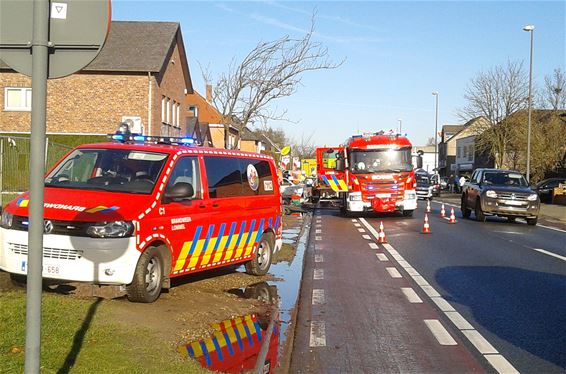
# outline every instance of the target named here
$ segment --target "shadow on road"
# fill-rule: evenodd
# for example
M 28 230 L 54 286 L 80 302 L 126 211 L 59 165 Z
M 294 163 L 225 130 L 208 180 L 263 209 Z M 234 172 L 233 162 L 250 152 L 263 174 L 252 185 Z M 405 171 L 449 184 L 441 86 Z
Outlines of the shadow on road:
M 514 345 L 562 368 L 566 368 L 566 346 L 563 341 L 566 334 L 566 276 L 507 267 L 448 267 L 437 271 L 436 278 L 438 284 L 448 293 L 447 300 L 469 306 L 477 322 L 494 334 Z
M 69 373 L 73 367 L 78 356 L 81 350 L 84 340 L 85 336 L 96 313 L 96 310 L 103 299 L 98 297 L 97 300 L 92 303 L 82 324 L 81 327 L 75 334 L 72 347 L 65 360 L 63 367 L 60 368 L 57 373 L 62 374 Z

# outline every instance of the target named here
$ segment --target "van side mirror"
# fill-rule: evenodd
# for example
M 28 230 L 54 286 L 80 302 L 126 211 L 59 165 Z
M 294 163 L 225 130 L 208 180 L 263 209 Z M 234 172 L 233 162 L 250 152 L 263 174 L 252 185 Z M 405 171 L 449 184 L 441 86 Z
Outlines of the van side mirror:
M 168 201 L 179 201 L 190 198 L 194 195 L 194 190 L 193 186 L 189 183 L 183 182 L 178 182 L 172 186 L 167 188 L 164 193 L 164 198 Z
M 335 170 L 338 171 L 344 171 L 345 167 L 345 162 L 344 158 L 341 157 L 336 159 L 336 163 Z

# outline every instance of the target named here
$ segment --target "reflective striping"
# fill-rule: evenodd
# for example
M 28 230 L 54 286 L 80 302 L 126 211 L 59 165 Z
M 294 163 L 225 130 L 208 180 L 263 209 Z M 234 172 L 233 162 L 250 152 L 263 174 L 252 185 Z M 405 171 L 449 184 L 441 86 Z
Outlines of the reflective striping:
M 195 233 L 191 242 L 185 242 L 182 248 L 181 253 L 176 262 L 175 270 L 179 270 L 185 268 L 185 264 L 187 256 L 191 256 L 194 252 L 202 230 L 202 226 L 197 226 Z
M 200 265 L 201 266 L 208 264 L 208 263 L 210 259 L 210 253 L 211 253 L 215 243 L 216 239 L 217 238 L 212 238 L 212 235 L 214 231 L 215 226 L 216 225 L 213 224 L 209 225 L 208 231 L 203 247 L 202 255 L 202 259 Z M 212 241 L 212 246 L 211 244 Z
M 237 240 L 233 249 L 232 248 L 232 253 L 236 254 L 234 255 L 236 256 L 232 256 L 229 258 L 235 258 L 239 257 L 238 252 L 238 250 L 241 254 L 240 245 L 240 243 L 244 234 L 246 226 L 246 221 L 243 221 L 241 225 L 239 234 Z
M 498 353 L 498 352 L 479 332 L 475 330 L 462 330 L 462 332 L 468 339 L 476 348 L 479 352 L 483 354 Z
M 251 251 L 249 247 L 250 245 L 249 243 L 253 236 L 255 238 L 254 232 L 256 221 L 254 218 L 251 222 L 250 229 L 244 245 L 242 249 L 245 250 L 244 255 L 247 256 Z M 252 243 L 253 245 L 253 241 L 252 239 Z M 237 256 L 235 257 L 240 257 L 238 256 Z
M 235 244 L 234 245 L 233 240 L 235 240 L 236 236 L 234 236 L 235 230 L 237 226 L 237 222 L 233 222 L 230 231 L 229 237 L 227 242 L 225 246 L 226 250 L 225 249 L 224 261 L 231 259 L 231 256 L 233 252 L 233 248 Z
M 426 319 L 424 321 L 426 325 L 440 344 L 443 345 L 457 345 L 457 343 L 439 321 L 434 319 Z
M 311 321 L 310 333 L 309 346 L 312 347 L 321 347 L 326 346 L 325 325 L 325 321 Z
M 388 261 L 388 259 L 386 255 L 382 253 L 377 253 L 376 255 L 379 261 L 384 262 Z
M 483 356 L 488 360 L 488 361 L 499 373 L 512 374 L 519 373 L 519 371 L 512 366 L 502 355 L 498 354 L 487 354 Z
M 423 303 L 422 299 L 418 296 L 416 292 L 411 288 L 401 288 L 402 291 L 405 296 L 410 303 Z
M 390 275 L 393 278 L 402 278 L 402 276 L 396 268 L 392 267 L 387 267 L 386 270 Z
M 348 190 L 347 184 L 346 184 L 344 180 L 340 179 L 339 179 L 334 175 L 332 175 L 332 177 L 333 181 L 337 184 L 340 192 L 343 192 Z

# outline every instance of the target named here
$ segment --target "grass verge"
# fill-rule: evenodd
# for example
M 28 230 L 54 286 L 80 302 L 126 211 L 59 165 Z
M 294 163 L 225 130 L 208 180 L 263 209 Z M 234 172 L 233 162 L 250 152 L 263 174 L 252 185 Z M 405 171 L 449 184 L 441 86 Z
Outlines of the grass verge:
M 182 359 L 173 346 L 168 342 L 160 341 L 148 330 L 139 325 L 127 329 L 121 326 L 111 324 L 105 318 L 106 312 L 105 302 L 101 299 L 82 300 L 59 295 L 43 294 L 42 311 L 41 373 L 170 373 L 174 372 L 193 373 L 207 373 L 194 361 Z M 21 291 L 0 292 L 0 373 L 20 373 L 24 372 L 25 316 L 26 294 Z

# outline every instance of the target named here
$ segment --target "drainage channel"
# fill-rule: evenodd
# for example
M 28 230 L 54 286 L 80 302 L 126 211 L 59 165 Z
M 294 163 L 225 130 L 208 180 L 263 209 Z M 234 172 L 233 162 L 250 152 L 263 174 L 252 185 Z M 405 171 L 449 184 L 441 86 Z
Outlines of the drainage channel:
M 292 334 L 294 311 L 300 290 L 304 253 L 307 246 L 312 215 L 303 214 L 296 219 L 297 225 L 282 230 L 284 249 L 295 246 L 294 254 L 281 261 L 272 264 L 269 272 L 275 280 L 257 283 L 246 287 L 228 290 L 228 292 L 242 298 L 261 300 L 272 305 L 271 310 L 265 313 L 239 316 L 213 324 L 214 333 L 209 337 L 191 342 L 178 348 L 179 352 L 196 360 L 204 367 L 217 372 L 238 372 L 250 370 L 262 373 L 274 373 L 278 366 L 285 365 L 291 349 L 286 349 L 287 338 Z

